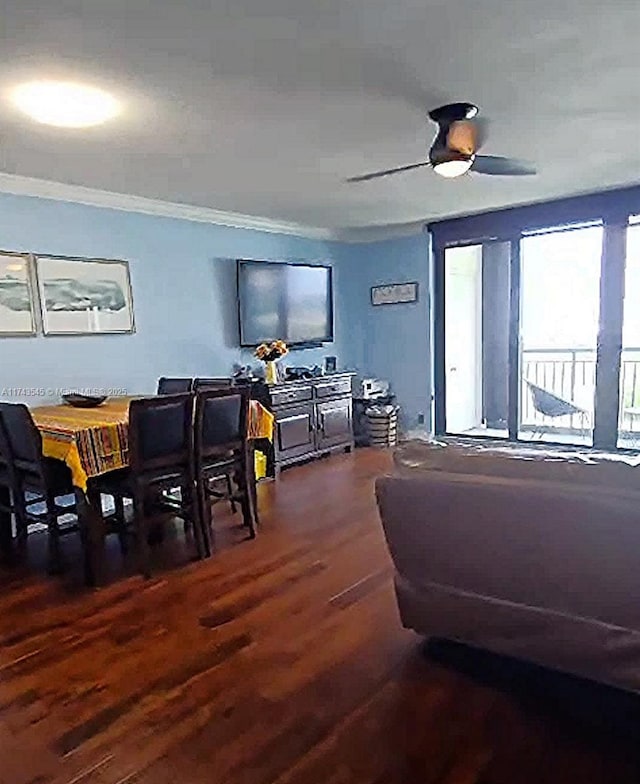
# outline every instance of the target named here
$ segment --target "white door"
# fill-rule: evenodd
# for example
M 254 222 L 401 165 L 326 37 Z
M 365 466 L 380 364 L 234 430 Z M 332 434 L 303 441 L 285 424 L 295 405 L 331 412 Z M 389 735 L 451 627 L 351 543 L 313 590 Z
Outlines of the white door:
M 445 255 L 445 364 L 446 386 L 446 431 L 452 433 L 463 433 L 482 426 L 482 245 L 446 249 Z

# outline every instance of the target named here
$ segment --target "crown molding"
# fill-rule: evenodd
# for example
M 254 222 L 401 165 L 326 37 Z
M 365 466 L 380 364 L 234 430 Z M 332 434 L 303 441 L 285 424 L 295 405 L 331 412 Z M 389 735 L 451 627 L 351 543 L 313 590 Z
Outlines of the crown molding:
M 169 202 L 138 196 L 107 191 L 87 187 L 4 173 L 0 173 L 0 193 L 35 197 L 81 204 L 91 206 L 212 224 L 226 227 L 292 235 L 313 239 L 324 240 L 335 239 L 335 234 L 331 230 L 294 223 L 277 221 L 265 218 L 178 203 Z
M 360 243 L 377 242 L 419 235 L 423 233 L 426 225 L 426 220 L 401 224 L 375 225 L 337 229 L 332 231 L 332 239 L 338 241 L 346 243 Z
M 424 221 L 396 225 L 351 227 L 337 229 L 316 227 L 290 222 L 278 221 L 266 218 L 179 203 L 168 202 L 129 194 L 125 194 L 24 176 L 0 172 L 0 193 L 48 199 L 122 211 L 204 223 L 226 227 L 289 235 L 311 239 L 349 243 L 366 243 L 414 235 L 423 231 Z

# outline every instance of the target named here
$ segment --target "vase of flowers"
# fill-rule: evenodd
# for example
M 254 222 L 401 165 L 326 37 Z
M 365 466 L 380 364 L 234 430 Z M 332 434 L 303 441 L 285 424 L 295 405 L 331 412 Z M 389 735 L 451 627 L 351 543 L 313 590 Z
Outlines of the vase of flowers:
M 281 340 L 275 340 L 269 344 L 265 343 L 259 345 L 254 352 L 256 357 L 260 360 L 265 363 L 265 380 L 267 384 L 272 385 L 278 382 L 276 362 L 288 353 L 288 348 L 285 342 Z

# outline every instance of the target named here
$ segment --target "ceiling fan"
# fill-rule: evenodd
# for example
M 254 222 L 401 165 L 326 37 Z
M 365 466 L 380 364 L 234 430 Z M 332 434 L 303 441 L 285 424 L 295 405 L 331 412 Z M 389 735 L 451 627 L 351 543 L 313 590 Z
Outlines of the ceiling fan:
M 523 176 L 536 174 L 536 169 L 526 162 L 498 156 L 478 155 L 477 151 L 482 147 L 486 136 L 486 124 L 480 120 L 475 120 L 478 113 L 478 107 L 465 101 L 442 106 L 429 112 L 429 118 L 438 125 L 438 131 L 429 152 L 429 159 L 425 161 L 348 178 L 346 182 L 353 183 L 366 181 L 403 172 L 429 165 L 439 175 L 449 178 L 458 177 L 470 171 L 481 174 L 508 176 Z

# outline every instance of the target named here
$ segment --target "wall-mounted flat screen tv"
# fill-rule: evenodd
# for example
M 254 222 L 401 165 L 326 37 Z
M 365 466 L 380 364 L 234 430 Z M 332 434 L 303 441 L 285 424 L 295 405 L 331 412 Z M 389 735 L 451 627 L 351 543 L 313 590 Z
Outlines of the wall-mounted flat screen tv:
M 242 346 L 251 346 L 281 338 L 291 345 L 316 344 L 333 341 L 333 312 L 332 267 L 326 266 L 239 260 L 237 269 L 240 340 Z

